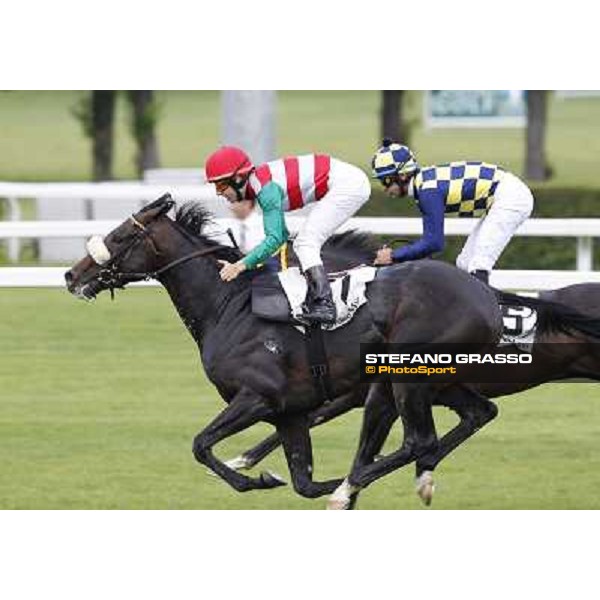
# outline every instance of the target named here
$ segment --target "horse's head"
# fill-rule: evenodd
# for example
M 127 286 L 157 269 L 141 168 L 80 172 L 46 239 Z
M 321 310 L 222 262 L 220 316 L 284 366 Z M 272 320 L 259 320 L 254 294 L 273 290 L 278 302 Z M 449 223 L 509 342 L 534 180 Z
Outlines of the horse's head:
M 103 290 L 123 287 L 130 282 L 142 280 L 152 274 L 159 267 L 162 253 L 168 242 L 168 231 L 170 220 L 164 216 L 175 204 L 170 195 L 166 194 L 126 220 L 104 238 L 97 236 L 92 237 L 87 244 L 88 254 L 64 274 L 68 290 L 73 294 L 81 298 L 92 300 Z

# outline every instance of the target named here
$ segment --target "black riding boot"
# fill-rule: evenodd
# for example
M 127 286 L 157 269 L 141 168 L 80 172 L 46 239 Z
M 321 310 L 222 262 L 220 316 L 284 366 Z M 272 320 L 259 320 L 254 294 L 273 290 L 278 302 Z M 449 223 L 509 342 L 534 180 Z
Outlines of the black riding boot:
M 306 299 L 305 311 L 302 317 L 307 321 L 315 323 L 331 323 L 335 322 L 336 316 L 336 309 L 333 301 L 332 294 L 326 271 L 322 265 L 319 265 L 306 270 L 305 274 L 308 285 L 308 289 Z
M 485 270 L 476 270 L 470 273 L 471 275 L 485 284 L 489 286 L 489 272 Z

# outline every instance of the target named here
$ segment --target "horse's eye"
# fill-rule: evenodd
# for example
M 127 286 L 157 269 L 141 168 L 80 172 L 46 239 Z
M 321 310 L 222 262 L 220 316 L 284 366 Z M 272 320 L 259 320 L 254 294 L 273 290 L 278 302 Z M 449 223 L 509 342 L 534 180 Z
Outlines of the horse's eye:
M 117 245 L 119 245 L 127 241 L 134 236 L 131 234 L 116 234 L 107 240 Z

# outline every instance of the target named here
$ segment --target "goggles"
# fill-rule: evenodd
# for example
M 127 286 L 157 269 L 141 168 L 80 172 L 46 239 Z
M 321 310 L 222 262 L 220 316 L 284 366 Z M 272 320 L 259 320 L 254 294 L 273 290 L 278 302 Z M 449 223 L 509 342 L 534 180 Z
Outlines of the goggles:
M 396 183 L 396 184 L 400 184 L 400 179 L 398 175 L 389 175 L 383 177 L 379 179 L 380 182 L 384 188 L 388 188 L 392 185 Z

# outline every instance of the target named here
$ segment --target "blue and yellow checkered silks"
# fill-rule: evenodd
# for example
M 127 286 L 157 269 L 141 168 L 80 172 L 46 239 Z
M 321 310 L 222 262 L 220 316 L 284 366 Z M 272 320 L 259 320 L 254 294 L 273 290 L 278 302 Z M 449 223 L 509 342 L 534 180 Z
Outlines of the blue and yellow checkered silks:
M 418 171 L 419 167 L 414 155 L 408 147 L 385 139 L 383 146 L 377 150 L 372 159 L 372 172 L 374 177 L 380 179 L 401 174 L 410 174 Z
M 414 197 L 418 201 L 420 192 L 429 189 L 436 189 L 442 193 L 445 199 L 445 212 L 448 217 L 480 217 L 485 215 L 493 204 L 495 191 L 504 171 L 500 166 L 483 162 L 459 161 L 449 163 L 424 167 L 414 178 Z

